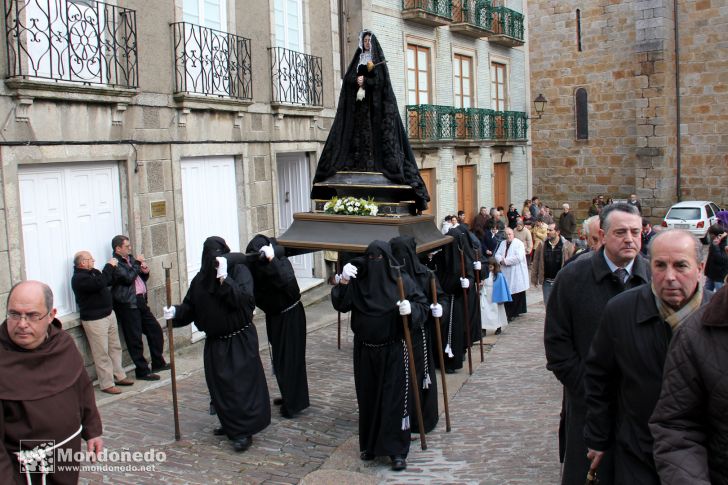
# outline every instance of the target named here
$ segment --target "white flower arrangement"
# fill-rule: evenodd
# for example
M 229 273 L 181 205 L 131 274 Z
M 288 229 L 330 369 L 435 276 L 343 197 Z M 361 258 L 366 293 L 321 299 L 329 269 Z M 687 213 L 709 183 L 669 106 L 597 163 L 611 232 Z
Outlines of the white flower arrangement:
M 324 204 L 324 212 L 328 214 L 349 215 L 376 216 L 378 211 L 378 207 L 371 196 L 368 200 L 352 197 L 344 197 L 342 198 L 334 197 Z

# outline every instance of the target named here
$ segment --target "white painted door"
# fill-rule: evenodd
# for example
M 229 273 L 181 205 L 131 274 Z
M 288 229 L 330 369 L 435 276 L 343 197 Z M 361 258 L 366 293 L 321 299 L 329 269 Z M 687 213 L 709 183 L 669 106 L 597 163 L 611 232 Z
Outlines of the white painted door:
M 89 250 L 96 260 L 95 265 L 100 270 L 112 255 L 110 243 L 114 236 L 122 233 L 118 168 L 115 164 L 90 163 L 88 164 L 52 165 L 20 169 L 18 175 L 19 183 L 26 278 L 46 282 L 54 292 L 54 305 L 58 310 L 58 315 L 62 316 L 76 311 L 75 299 L 69 283 L 73 272 L 73 255 L 79 250 Z
M 240 250 L 235 170 L 234 157 L 206 157 L 183 159 L 181 163 L 183 209 L 188 286 L 200 269 L 202 250 L 205 239 L 211 236 L 218 236 L 224 238 L 231 251 L 236 252 Z M 193 323 L 192 341 L 196 341 L 204 337 L 204 332 L 199 332 Z
M 276 155 L 277 163 L 279 198 L 279 234 L 284 233 L 293 222 L 293 214 L 299 212 L 308 212 L 310 208 L 310 181 L 307 157 L 305 153 L 286 153 Z M 313 274 L 313 258 L 310 253 L 289 258 L 298 278 L 311 278 Z

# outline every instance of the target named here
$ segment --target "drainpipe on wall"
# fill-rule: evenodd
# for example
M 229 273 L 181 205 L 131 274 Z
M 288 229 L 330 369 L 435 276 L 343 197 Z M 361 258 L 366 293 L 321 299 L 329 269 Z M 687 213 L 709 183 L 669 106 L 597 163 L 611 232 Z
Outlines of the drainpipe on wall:
M 674 50 L 675 58 L 675 74 L 676 114 L 676 134 L 677 138 L 676 145 L 676 189 L 677 201 L 681 202 L 681 108 L 680 85 L 680 60 L 679 37 L 678 8 L 678 0 L 673 0 L 674 10 L 674 30 L 675 46 Z

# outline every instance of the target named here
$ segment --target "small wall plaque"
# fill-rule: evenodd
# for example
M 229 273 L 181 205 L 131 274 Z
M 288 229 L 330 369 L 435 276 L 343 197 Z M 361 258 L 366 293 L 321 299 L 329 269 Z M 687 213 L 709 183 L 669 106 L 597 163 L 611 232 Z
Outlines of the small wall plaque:
M 152 218 L 162 217 L 166 217 L 166 201 L 155 201 L 150 203 L 150 210 Z

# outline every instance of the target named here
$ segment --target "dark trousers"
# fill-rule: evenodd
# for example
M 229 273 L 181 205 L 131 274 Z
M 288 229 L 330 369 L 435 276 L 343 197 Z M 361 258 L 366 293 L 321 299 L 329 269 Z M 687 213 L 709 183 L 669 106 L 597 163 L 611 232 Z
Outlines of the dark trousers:
M 137 294 L 137 304 L 135 309 L 125 305 L 115 305 L 114 310 L 122 329 L 129 353 L 135 366 L 136 377 L 141 377 L 151 373 L 148 363 L 144 357 L 142 335 L 146 336 L 150 351 L 153 368 L 161 367 L 166 364 L 163 354 L 164 339 L 161 327 L 147 305 L 145 296 Z

